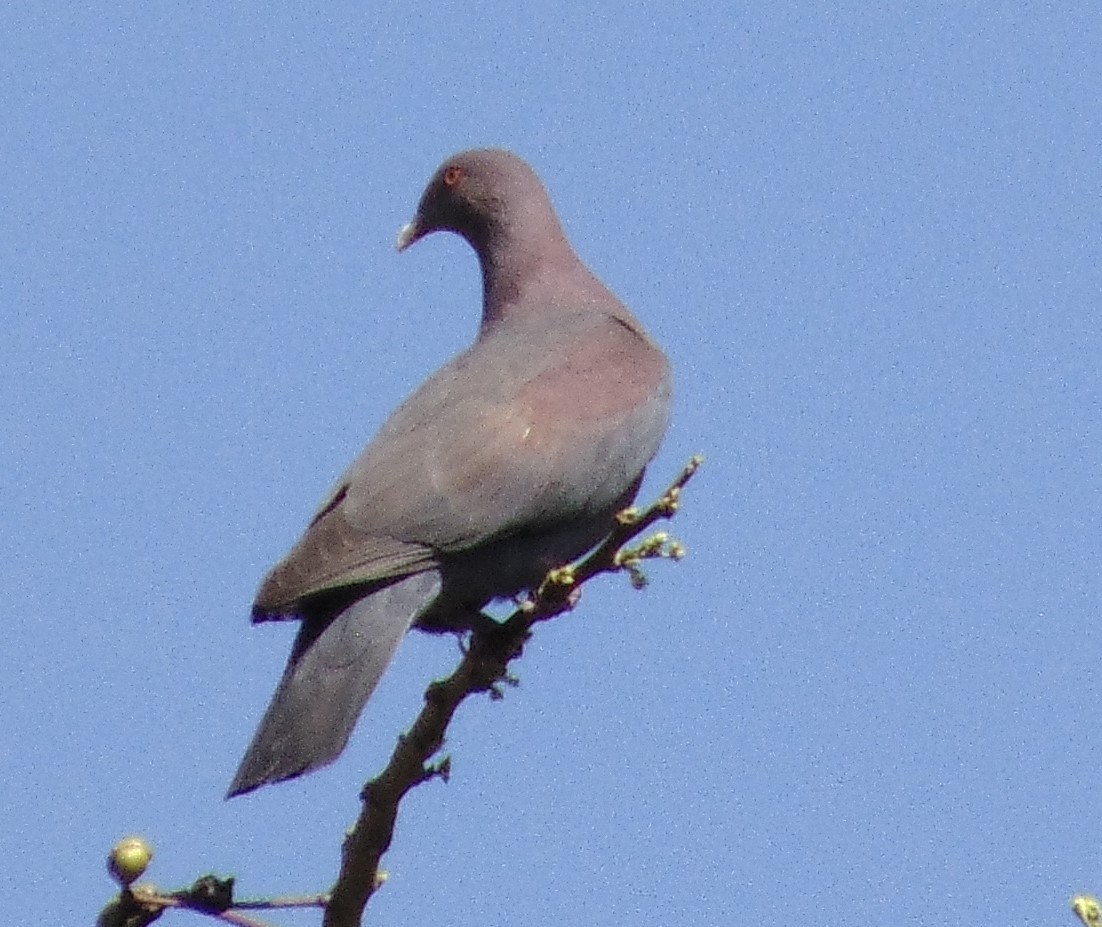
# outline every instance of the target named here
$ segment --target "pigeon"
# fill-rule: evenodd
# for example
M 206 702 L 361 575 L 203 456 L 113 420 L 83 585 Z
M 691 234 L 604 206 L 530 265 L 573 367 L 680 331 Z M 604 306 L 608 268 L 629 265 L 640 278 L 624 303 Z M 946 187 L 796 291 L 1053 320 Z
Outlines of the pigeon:
M 668 360 L 640 322 L 580 260 L 565 236 L 549 196 L 532 167 L 505 149 L 463 151 L 446 160 L 430 179 L 412 220 L 397 236 L 400 252 L 437 230 L 455 232 L 473 246 L 481 265 L 483 304 L 480 329 L 473 344 L 435 373 L 396 410 L 332 489 L 296 546 L 262 581 L 252 611 L 253 622 L 290 619 L 301 621 L 283 677 L 231 784 L 227 798 L 312 771 L 337 759 L 406 632 L 413 626 L 436 633 L 474 628 L 485 606 L 535 588 L 550 570 L 576 560 L 612 533 L 615 513 L 630 505 L 667 429 L 672 389 Z

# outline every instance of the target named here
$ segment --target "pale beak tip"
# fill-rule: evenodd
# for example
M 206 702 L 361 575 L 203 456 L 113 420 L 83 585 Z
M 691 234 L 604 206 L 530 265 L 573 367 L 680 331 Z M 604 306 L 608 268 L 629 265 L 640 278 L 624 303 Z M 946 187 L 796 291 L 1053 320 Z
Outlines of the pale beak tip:
M 396 243 L 396 247 L 399 252 L 403 251 L 416 241 L 419 235 L 415 220 L 404 225 L 400 230 L 397 236 Z

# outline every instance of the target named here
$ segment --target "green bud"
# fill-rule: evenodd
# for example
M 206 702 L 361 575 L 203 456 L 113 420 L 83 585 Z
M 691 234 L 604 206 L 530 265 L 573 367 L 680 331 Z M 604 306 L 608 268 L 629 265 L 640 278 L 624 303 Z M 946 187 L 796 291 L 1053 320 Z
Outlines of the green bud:
M 143 838 L 138 836 L 132 836 L 123 839 L 116 844 L 109 855 L 106 866 L 114 879 L 123 887 L 128 886 L 143 874 L 153 856 L 152 846 Z

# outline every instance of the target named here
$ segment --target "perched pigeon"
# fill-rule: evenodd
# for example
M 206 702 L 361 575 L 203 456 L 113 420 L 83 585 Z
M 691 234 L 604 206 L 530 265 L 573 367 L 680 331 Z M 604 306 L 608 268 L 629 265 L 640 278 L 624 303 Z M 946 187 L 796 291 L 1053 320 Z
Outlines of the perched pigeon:
M 546 191 L 528 164 L 504 150 L 472 150 L 449 158 L 431 178 L 412 221 L 398 235 L 399 251 L 438 229 L 461 234 L 477 251 L 483 277 L 483 317 L 475 343 L 431 377 L 400 406 L 333 489 L 296 546 L 264 579 L 253 607 L 254 622 L 294 618 L 302 622 L 282 679 L 229 789 L 231 796 L 311 771 L 336 759 L 407 629 L 414 625 L 431 630 L 461 630 L 489 601 L 535 587 L 550 569 L 574 560 L 610 534 L 614 513 L 631 503 L 666 430 L 672 390 L 667 360 L 639 322 L 580 261 L 564 235 Z

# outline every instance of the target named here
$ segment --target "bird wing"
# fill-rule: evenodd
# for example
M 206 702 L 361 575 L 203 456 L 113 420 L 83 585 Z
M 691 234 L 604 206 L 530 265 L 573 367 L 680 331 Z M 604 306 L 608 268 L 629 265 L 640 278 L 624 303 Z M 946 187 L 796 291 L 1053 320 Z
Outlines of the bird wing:
M 664 431 L 670 403 L 666 360 L 647 338 L 615 318 L 588 309 L 573 316 L 515 321 L 487 334 L 431 378 L 398 409 L 338 483 L 298 544 L 265 580 L 255 606 L 260 612 L 285 612 L 303 599 L 335 587 L 389 579 L 431 569 L 445 556 L 515 532 L 582 518 L 604 511 L 625 493 L 654 453 Z

